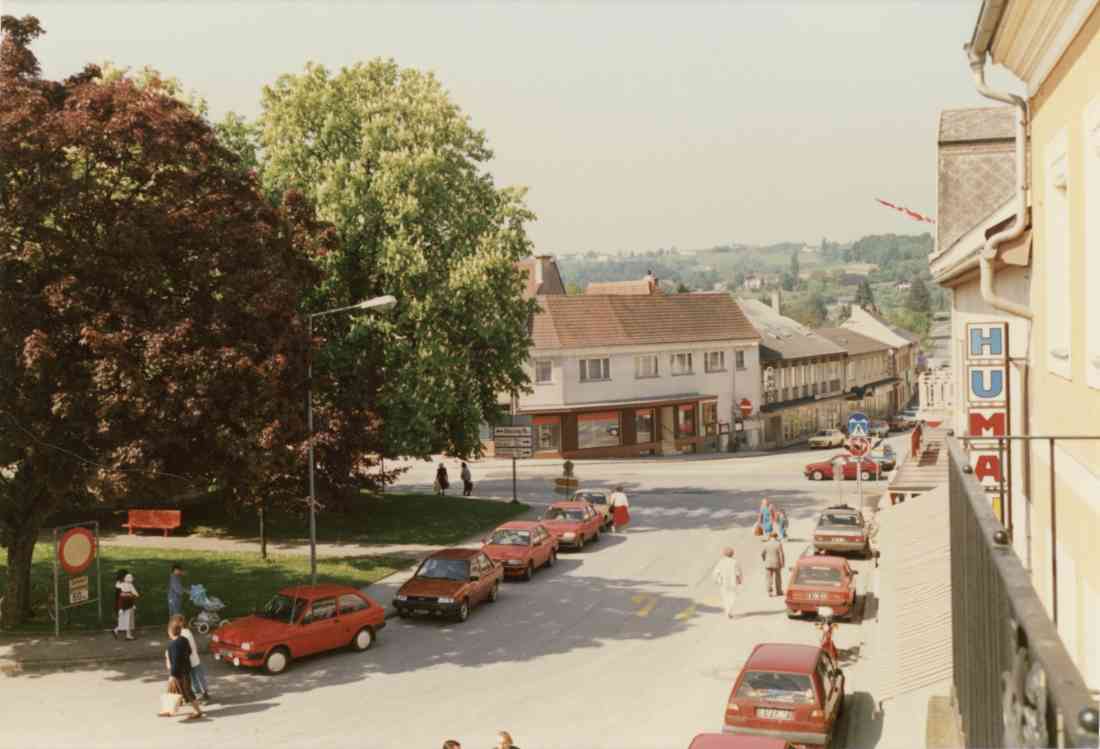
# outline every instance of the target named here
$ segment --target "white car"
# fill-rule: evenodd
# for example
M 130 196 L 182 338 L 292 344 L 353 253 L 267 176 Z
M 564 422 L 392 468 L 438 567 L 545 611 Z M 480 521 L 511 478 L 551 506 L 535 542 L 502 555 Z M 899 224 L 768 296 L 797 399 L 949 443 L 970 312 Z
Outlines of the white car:
M 824 430 L 820 430 L 809 438 L 808 443 L 811 448 L 825 448 L 840 447 L 844 445 L 846 441 L 846 437 L 843 432 L 838 429 L 828 429 Z
M 595 510 L 603 516 L 603 520 L 601 528 L 605 530 L 610 528 L 613 523 L 611 508 L 609 499 L 611 492 L 603 489 L 580 489 L 573 493 L 572 501 L 586 501 L 590 503 Z

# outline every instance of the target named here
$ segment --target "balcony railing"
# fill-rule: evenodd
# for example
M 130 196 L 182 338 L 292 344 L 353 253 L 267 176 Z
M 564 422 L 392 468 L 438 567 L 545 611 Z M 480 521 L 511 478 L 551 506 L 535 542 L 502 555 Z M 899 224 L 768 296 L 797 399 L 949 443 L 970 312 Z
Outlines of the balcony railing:
M 994 513 L 988 496 L 975 477 L 968 458 L 957 439 L 949 439 L 953 657 L 954 683 L 966 746 L 1007 747 L 1097 747 L 1098 712 L 1083 678 L 1074 664 L 1032 584 L 1032 578 L 1012 549 L 1009 532 Z

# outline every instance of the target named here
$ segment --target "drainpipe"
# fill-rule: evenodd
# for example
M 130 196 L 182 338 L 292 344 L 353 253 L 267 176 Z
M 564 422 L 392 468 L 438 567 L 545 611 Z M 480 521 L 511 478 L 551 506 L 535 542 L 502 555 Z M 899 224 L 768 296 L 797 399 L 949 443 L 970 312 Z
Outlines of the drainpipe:
M 1015 220 L 1011 226 L 987 238 L 979 257 L 981 295 L 984 301 L 996 309 L 1030 320 L 1034 317 L 1029 308 L 997 295 L 994 286 L 994 263 L 999 245 L 1022 236 L 1026 226 L 1027 196 L 1026 145 L 1027 103 L 1023 98 L 1010 93 L 993 90 L 985 82 L 985 72 L 986 50 L 976 51 L 972 44 L 966 44 L 966 49 L 978 92 L 988 98 L 1015 106 L 1017 110 L 1015 125 L 1015 171 L 1017 179 L 1017 188 L 1015 206 Z

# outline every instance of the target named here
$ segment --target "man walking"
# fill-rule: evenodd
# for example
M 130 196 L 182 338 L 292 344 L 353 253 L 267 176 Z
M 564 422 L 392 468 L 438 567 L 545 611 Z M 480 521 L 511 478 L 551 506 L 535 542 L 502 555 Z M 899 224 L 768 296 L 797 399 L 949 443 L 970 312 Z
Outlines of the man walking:
M 467 497 L 471 496 L 473 488 L 472 474 L 466 462 L 462 462 L 461 467 L 461 479 L 463 483 L 463 496 Z
M 742 572 L 739 563 L 735 557 L 735 552 L 733 548 L 728 547 L 723 549 L 722 555 L 714 569 L 712 575 L 719 588 L 722 600 L 722 604 L 728 618 L 733 618 L 733 612 L 738 592 L 742 583 Z
M 184 589 L 182 581 L 183 569 L 178 563 L 172 566 L 168 584 L 168 590 L 167 594 L 169 615 L 171 617 L 183 614 L 182 605 L 182 598 L 184 593 Z
M 783 595 L 781 577 L 782 571 L 785 566 L 785 558 L 783 548 L 776 531 L 772 531 L 761 552 L 761 557 L 764 563 L 765 572 L 769 596 Z

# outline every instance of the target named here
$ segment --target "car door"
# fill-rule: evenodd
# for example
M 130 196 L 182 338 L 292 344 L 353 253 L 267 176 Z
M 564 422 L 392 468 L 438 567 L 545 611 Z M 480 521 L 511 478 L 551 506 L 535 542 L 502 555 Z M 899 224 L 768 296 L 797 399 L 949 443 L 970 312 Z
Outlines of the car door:
M 530 551 L 532 563 L 537 567 L 543 566 L 548 556 L 548 551 L 549 547 L 545 536 L 540 528 L 535 528 L 531 531 L 530 538 Z
M 594 538 L 597 533 L 598 533 L 601 521 L 599 513 L 590 506 L 587 511 L 588 513 L 588 520 L 587 527 L 589 536 Z
M 354 593 L 345 593 L 338 598 L 338 615 L 343 627 L 347 642 L 350 642 L 361 627 L 368 623 L 370 604 L 360 596 Z
M 326 597 L 314 600 L 302 621 L 303 635 L 301 639 L 303 655 L 325 651 L 339 647 L 346 642 L 342 621 L 338 614 L 336 597 Z
M 482 570 L 483 595 L 487 599 L 493 587 L 503 576 L 503 566 L 497 564 L 482 552 L 481 556 L 482 566 Z
M 479 603 L 483 601 L 487 598 L 489 588 L 492 583 L 492 563 L 484 554 L 480 554 L 471 559 L 471 577 L 476 575 L 478 579 L 472 582 L 473 596 L 475 600 Z

